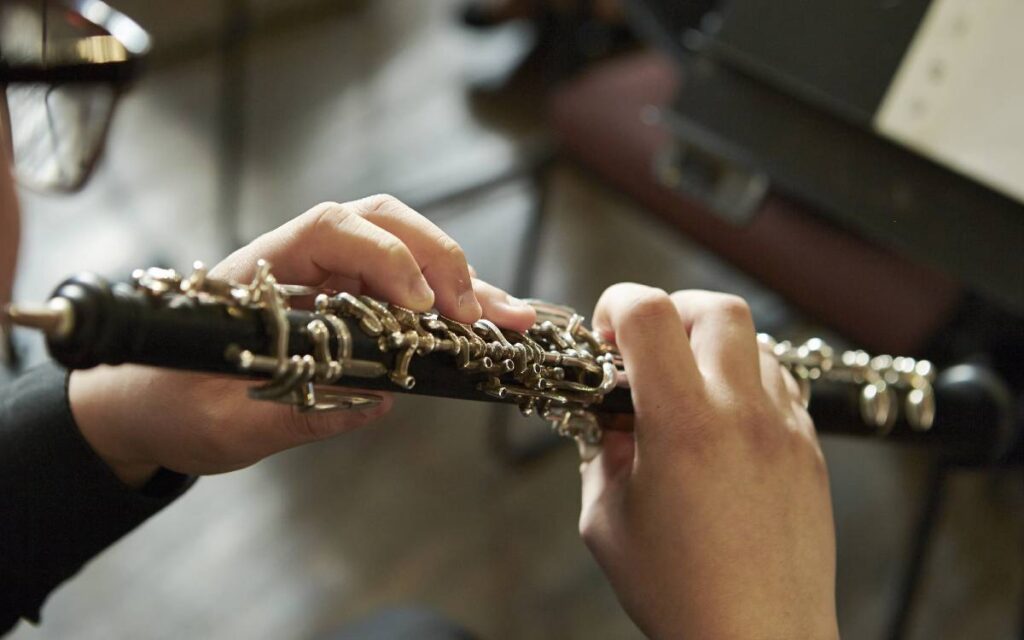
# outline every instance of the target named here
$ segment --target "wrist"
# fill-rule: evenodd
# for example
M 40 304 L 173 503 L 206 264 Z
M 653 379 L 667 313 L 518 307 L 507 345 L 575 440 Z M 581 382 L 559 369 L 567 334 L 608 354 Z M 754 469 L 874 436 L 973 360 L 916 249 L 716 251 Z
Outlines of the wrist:
M 738 622 L 734 620 L 719 619 L 700 623 L 691 620 L 665 625 L 656 624 L 649 626 L 639 625 L 644 634 L 652 638 L 804 638 L 811 640 L 839 640 L 840 636 L 837 620 L 824 618 L 819 620 L 808 619 L 797 622 L 788 621 L 782 622 L 770 617 L 756 620 Z
M 645 634 L 652 638 L 805 638 L 809 640 L 835 640 L 839 638 L 834 592 L 825 584 L 818 584 L 821 594 L 802 594 L 796 598 L 776 590 L 762 591 L 757 588 L 757 575 L 741 581 L 718 582 L 697 570 L 688 580 L 703 586 L 698 589 L 680 585 L 669 586 L 664 593 L 667 597 L 655 597 L 639 603 L 628 597 L 619 596 L 627 611 Z M 801 585 L 795 583 L 790 591 L 803 591 Z M 631 589 L 627 587 L 618 592 L 629 595 Z
M 153 477 L 159 468 L 158 463 L 148 460 L 135 449 L 130 437 L 130 429 L 138 425 L 138 421 L 132 419 L 132 412 L 123 406 L 123 386 L 111 378 L 111 369 L 101 367 L 95 369 L 71 372 L 68 385 L 68 398 L 72 414 L 82 436 L 97 455 L 123 484 L 135 489 L 140 489 Z
M 666 633 L 654 633 L 651 637 L 722 638 L 805 638 L 809 640 L 838 640 L 840 636 L 835 610 L 819 611 L 802 604 L 794 604 L 788 607 L 779 603 L 773 603 L 768 607 L 751 606 L 746 611 L 727 610 L 718 612 L 704 611 L 699 615 L 672 625 Z

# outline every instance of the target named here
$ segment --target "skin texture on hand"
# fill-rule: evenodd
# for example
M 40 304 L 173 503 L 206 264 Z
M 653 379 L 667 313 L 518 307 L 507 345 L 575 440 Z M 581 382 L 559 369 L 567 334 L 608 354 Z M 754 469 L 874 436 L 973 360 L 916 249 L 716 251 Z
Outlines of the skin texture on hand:
M 634 405 L 633 433 L 606 431 L 601 454 L 581 467 L 583 490 L 580 533 L 613 585 L 625 609 L 644 632 L 655 638 L 837 638 L 835 606 L 835 541 L 827 473 L 811 419 L 798 400 L 797 384 L 768 351 L 759 347 L 748 307 L 737 297 L 701 291 L 672 293 L 626 283 L 606 290 L 595 310 L 594 326 L 619 347 L 631 386 Z
M 253 382 L 134 366 L 118 366 L 76 371 L 70 377 L 69 394 L 73 415 L 87 441 L 127 485 L 142 486 L 159 467 L 187 474 L 214 474 L 242 468 L 276 452 L 358 428 L 389 410 L 391 397 L 373 409 L 324 413 L 301 412 L 290 406 L 249 400 L 245 391 Z M 258 258 L 268 259 L 279 282 L 323 287 L 357 294 L 366 293 L 421 312 L 433 308 L 461 322 L 473 322 L 484 316 L 502 327 L 523 331 L 534 323 L 534 309 L 475 277 L 459 245 L 436 226 L 391 196 L 375 196 L 347 204 L 323 203 L 237 251 L 211 270 L 211 276 L 243 282 L 251 279 Z

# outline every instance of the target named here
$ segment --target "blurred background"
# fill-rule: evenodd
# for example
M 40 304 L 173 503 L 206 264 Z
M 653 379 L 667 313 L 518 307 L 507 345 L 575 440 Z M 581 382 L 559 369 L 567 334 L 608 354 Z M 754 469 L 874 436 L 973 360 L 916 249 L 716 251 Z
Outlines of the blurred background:
M 1024 78 L 1010 61 L 1024 58 L 1012 26 L 1024 24 L 1024 10 L 1011 0 L 842 2 L 644 1 L 480 2 L 461 0 L 247 0 L 110 1 L 154 36 L 143 74 L 119 102 L 103 158 L 83 191 L 67 197 L 22 189 L 24 237 L 15 299 L 39 300 L 72 271 L 91 270 L 119 279 L 142 265 L 187 269 L 196 258 L 209 263 L 323 200 L 344 201 L 386 191 L 433 219 L 459 242 L 482 277 L 515 293 L 569 304 L 588 314 L 603 288 L 618 281 L 729 291 L 748 298 L 760 330 L 796 339 L 819 334 L 836 343 L 930 358 L 941 364 L 984 362 L 1020 397 L 1024 299 Z M 576 535 L 579 494 L 576 452 L 512 410 L 412 397 L 373 428 L 274 457 L 244 471 L 203 479 L 182 498 L 95 560 L 48 601 L 39 629 L 22 623 L 12 638 L 314 638 L 382 607 L 413 604 L 432 606 L 486 638 L 639 638 Z M 974 459 L 866 438 L 825 436 L 837 522 L 840 625 L 845 638 L 1019 638 L 1024 629 L 1024 498 L 1019 449 L 1006 437 Z M 46 358 L 41 341 L 17 331 L 16 348 L 28 364 Z

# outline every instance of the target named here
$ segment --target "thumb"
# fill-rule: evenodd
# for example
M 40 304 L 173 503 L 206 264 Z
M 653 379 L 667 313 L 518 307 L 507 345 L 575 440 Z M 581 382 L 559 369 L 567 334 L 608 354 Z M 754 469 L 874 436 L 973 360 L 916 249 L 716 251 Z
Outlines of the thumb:
M 362 427 L 389 412 L 393 405 L 393 395 L 376 391 L 368 392 L 347 389 L 338 391 L 338 393 L 373 396 L 381 399 L 378 403 L 361 408 L 326 410 L 300 410 L 294 407 L 281 407 L 288 410 L 288 418 L 284 423 L 286 427 L 286 437 L 294 439 L 290 446 L 326 439 Z M 324 402 L 330 399 L 324 396 L 319 402 Z

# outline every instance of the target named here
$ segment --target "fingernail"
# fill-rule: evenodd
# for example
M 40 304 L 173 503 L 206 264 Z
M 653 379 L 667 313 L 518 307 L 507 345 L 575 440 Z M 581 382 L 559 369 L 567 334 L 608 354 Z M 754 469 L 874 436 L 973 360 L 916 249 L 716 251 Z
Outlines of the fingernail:
M 409 290 L 412 300 L 416 306 L 429 307 L 434 303 L 434 292 L 422 276 L 413 279 Z

